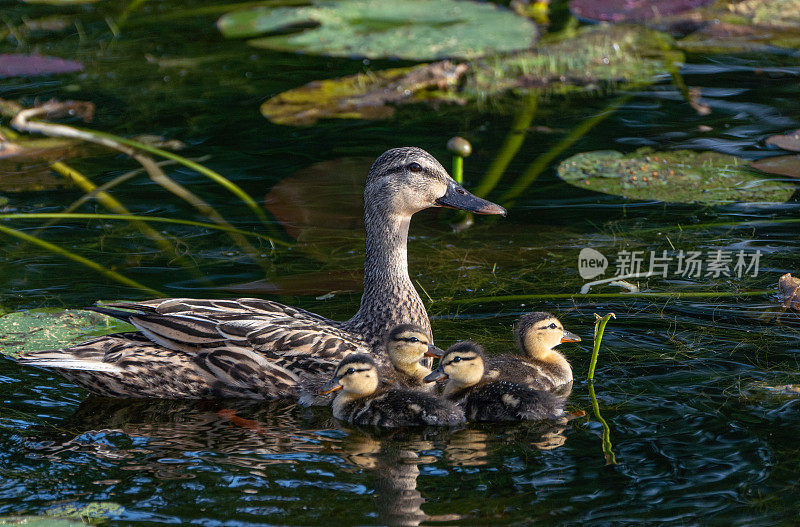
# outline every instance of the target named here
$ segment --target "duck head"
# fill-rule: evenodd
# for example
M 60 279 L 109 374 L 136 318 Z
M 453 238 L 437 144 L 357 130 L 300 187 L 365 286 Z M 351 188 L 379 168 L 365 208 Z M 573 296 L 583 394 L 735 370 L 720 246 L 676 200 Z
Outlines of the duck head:
M 556 353 L 553 349 L 561 343 L 568 342 L 581 342 L 580 337 L 566 330 L 558 319 L 550 313 L 542 312 L 534 312 L 523 315 L 519 320 L 515 328 L 515 339 L 519 350 L 528 357 L 535 360 L 547 360 L 550 354 Z
M 393 366 L 398 370 L 415 377 L 424 372 L 419 379 L 431 372 L 419 363 L 425 357 L 440 356 L 443 351 L 431 344 L 427 332 L 418 326 L 410 324 L 402 324 L 393 328 L 387 336 L 386 349 Z
M 364 196 L 366 207 L 375 204 L 396 214 L 410 216 L 417 212 L 430 207 L 445 207 L 463 210 L 479 214 L 499 214 L 505 216 L 507 212 L 503 207 L 478 197 L 467 191 L 453 179 L 439 162 L 425 150 L 414 147 L 404 147 L 388 150 L 375 161 L 368 173 Z
M 319 394 L 323 395 L 342 390 L 350 397 L 362 397 L 367 396 L 375 392 L 379 384 L 379 379 L 375 361 L 367 354 L 351 354 L 343 359 L 337 367 L 333 379 L 320 390 Z
M 460 388 L 471 386 L 480 382 L 483 377 L 485 368 L 485 355 L 482 347 L 477 343 L 470 341 L 463 341 L 453 345 L 446 350 L 441 358 L 437 369 L 425 378 L 425 381 L 430 382 L 446 378 L 450 379 L 450 385 Z

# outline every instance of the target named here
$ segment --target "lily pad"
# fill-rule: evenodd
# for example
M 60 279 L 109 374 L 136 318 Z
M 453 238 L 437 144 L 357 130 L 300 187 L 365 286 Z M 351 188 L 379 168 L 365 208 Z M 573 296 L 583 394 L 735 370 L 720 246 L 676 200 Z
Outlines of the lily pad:
M 73 527 L 85 524 L 80 520 L 74 520 L 62 518 L 55 518 L 43 516 L 8 516 L 4 517 L 0 517 L 0 526 L 12 526 L 35 527 Z
M 538 34 L 535 24 L 505 8 L 488 3 L 460 0 L 405 0 L 401 2 L 389 2 L 382 0 L 332 0 L 298 7 L 272 7 L 260 6 L 228 13 L 218 20 L 217 25 L 222 34 L 229 38 L 251 37 L 267 33 L 281 33 L 250 40 L 250 45 L 274 50 L 349 57 L 386 58 L 394 57 L 411 60 L 429 60 L 445 58 L 473 58 L 493 53 L 513 51 L 531 47 Z
M 800 129 L 785 135 L 776 135 L 769 137 L 766 141 L 767 144 L 773 145 L 786 150 L 800 152 Z
M 797 188 L 790 183 L 766 179 L 749 169 L 745 160 L 732 156 L 711 152 L 699 152 L 680 150 L 665 152 L 658 152 L 645 148 L 627 155 L 614 151 L 597 151 L 578 154 L 562 162 L 558 168 L 558 176 L 566 182 L 577 187 L 639 200 L 655 200 L 667 202 L 716 204 L 730 202 L 786 202 Z
M 575 17 L 585 20 L 599 22 L 611 22 L 615 23 L 650 20 L 677 14 L 694 9 L 701 6 L 713 3 L 716 0 L 571 0 L 569 4 L 569 9 Z
M 80 63 L 59 58 L 39 55 L 17 54 L 0 54 L 0 78 L 7 77 L 27 77 L 41 75 L 65 73 L 71 73 L 83 70 L 84 66 Z
M 38 309 L 11 313 L 0 317 L 0 354 L 16 357 L 25 352 L 38 351 L 61 348 L 81 342 L 95 336 L 118 332 L 135 331 L 134 326 L 97 313 L 79 310 Z
M 365 73 L 329 80 L 315 81 L 298 88 L 284 92 L 266 101 L 261 107 L 262 114 L 275 124 L 296 125 L 310 125 L 323 118 L 372 119 L 387 118 L 394 114 L 394 104 L 437 98 L 441 100 L 447 98 L 446 88 L 454 86 L 467 68 L 465 64 L 457 65 L 449 61 L 443 61 L 432 64 L 425 64 L 409 68 L 399 68 L 369 73 Z
M 509 90 L 516 91 L 544 90 L 550 93 L 596 90 L 600 88 L 620 87 L 652 83 L 657 75 L 666 73 L 672 64 L 682 62 L 683 54 L 673 51 L 674 40 L 664 33 L 636 26 L 617 26 L 603 25 L 582 28 L 573 35 L 566 35 L 540 45 L 535 50 L 504 57 L 490 57 L 475 63 L 468 72 L 463 94 L 470 98 L 479 98 Z
M 800 155 L 787 155 L 760 159 L 756 161 L 751 162 L 750 166 L 763 172 L 796 178 L 800 178 Z

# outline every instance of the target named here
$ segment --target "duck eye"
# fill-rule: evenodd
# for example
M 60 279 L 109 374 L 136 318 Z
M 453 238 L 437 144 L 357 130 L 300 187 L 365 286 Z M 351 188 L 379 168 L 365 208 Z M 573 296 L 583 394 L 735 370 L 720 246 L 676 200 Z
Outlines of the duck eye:
M 419 338 L 415 337 L 410 337 L 408 340 L 408 341 L 413 343 L 414 342 L 418 342 L 420 341 Z
M 551 329 L 556 329 L 557 327 L 555 323 L 551 323 L 548 327 Z
M 407 168 L 412 172 L 417 173 L 421 172 L 423 170 L 421 165 L 419 163 L 413 162 L 409 164 Z
M 347 375 L 351 374 L 355 372 L 355 369 L 353 368 L 348 368 L 346 372 L 345 371 L 345 375 Z
M 462 358 L 458 356 L 456 357 L 451 361 L 455 363 L 456 363 L 461 361 L 462 359 Z

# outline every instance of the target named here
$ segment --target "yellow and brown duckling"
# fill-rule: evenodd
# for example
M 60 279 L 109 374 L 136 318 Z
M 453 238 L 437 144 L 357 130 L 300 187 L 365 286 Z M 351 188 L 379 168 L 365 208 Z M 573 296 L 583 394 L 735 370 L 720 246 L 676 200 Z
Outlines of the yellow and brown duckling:
M 430 391 L 435 390 L 435 384 L 423 380 L 431 373 L 431 369 L 422 363 L 423 357 L 440 357 L 443 351 L 431 344 L 428 334 L 422 327 L 411 324 L 402 324 L 393 328 L 389 333 L 386 340 L 386 350 L 393 368 L 386 376 L 386 382 L 395 384 L 402 387 Z
M 571 386 L 573 375 L 572 369 L 566 358 L 553 348 L 562 343 L 582 341 L 580 337 L 566 330 L 558 319 L 550 313 L 542 312 L 534 312 L 523 315 L 518 321 L 514 332 L 518 353 L 490 357 L 487 364 L 488 376 L 517 383 L 536 389 L 561 392 L 558 387 Z
M 428 334 L 422 327 L 411 324 L 403 324 L 393 327 L 386 339 L 385 349 L 391 364 L 380 363 L 378 366 L 381 385 L 435 392 L 436 384 L 424 381 L 425 377 L 431 373 L 431 369 L 424 365 L 422 361 L 425 356 L 432 357 L 441 356 L 442 350 L 431 344 Z M 298 403 L 302 406 L 327 406 L 330 402 L 331 397 L 318 394 L 322 387 L 330 379 L 329 375 L 310 375 L 303 378 L 300 383 L 301 393 Z
M 352 354 L 343 359 L 339 364 L 332 380 L 319 392 L 323 394 L 339 391 L 332 404 L 333 414 L 336 418 L 356 424 L 390 427 L 421 425 L 434 425 L 451 426 L 464 422 L 464 413 L 461 408 L 451 402 L 420 391 L 382 387 L 376 364 L 372 357 L 366 354 Z
M 450 378 L 443 392 L 444 397 L 462 407 L 467 419 L 477 421 L 513 421 L 546 419 L 560 417 L 564 412 L 564 398 L 544 390 L 536 390 L 520 384 L 504 380 L 495 380 L 485 375 L 486 358 L 481 346 L 471 341 L 462 341 L 448 348 L 441 359 L 438 367 L 427 378 L 430 382 L 445 378 Z

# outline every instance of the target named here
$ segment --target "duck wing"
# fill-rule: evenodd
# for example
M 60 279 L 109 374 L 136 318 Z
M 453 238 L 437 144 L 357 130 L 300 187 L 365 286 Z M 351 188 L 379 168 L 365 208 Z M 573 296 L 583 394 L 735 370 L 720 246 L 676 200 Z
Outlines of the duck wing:
M 341 328 L 342 324 L 305 310 L 262 299 L 243 298 L 235 300 L 166 299 L 132 303 L 116 303 L 90 309 L 130 322 L 151 341 L 172 350 L 195 354 L 208 350 L 226 348 L 230 350 L 254 350 L 271 359 L 282 360 L 287 366 L 303 357 L 313 357 L 318 361 L 335 361 L 353 352 L 372 352 L 369 344 Z M 330 371 L 326 364 L 325 372 Z
M 192 354 L 166 348 L 156 344 L 140 333 L 117 333 L 96 338 L 66 349 L 27 353 L 18 359 L 18 363 L 55 370 L 69 380 L 95 393 L 115 397 L 200 398 L 239 398 L 266 399 L 278 396 L 296 396 L 298 376 L 291 368 L 292 362 L 269 359 L 256 351 L 243 349 L 233 350 L 225 348 L 206 349 Z
M 535 420 L 553 418 L 562 414 L 565 402 L 564 398 L 543 390 L 537 390 L 515 383 L 501 380 L 480 384 L 471 389 L 464 403 L 464 408 L 467 418 L 480 421 L 502 421 Z

